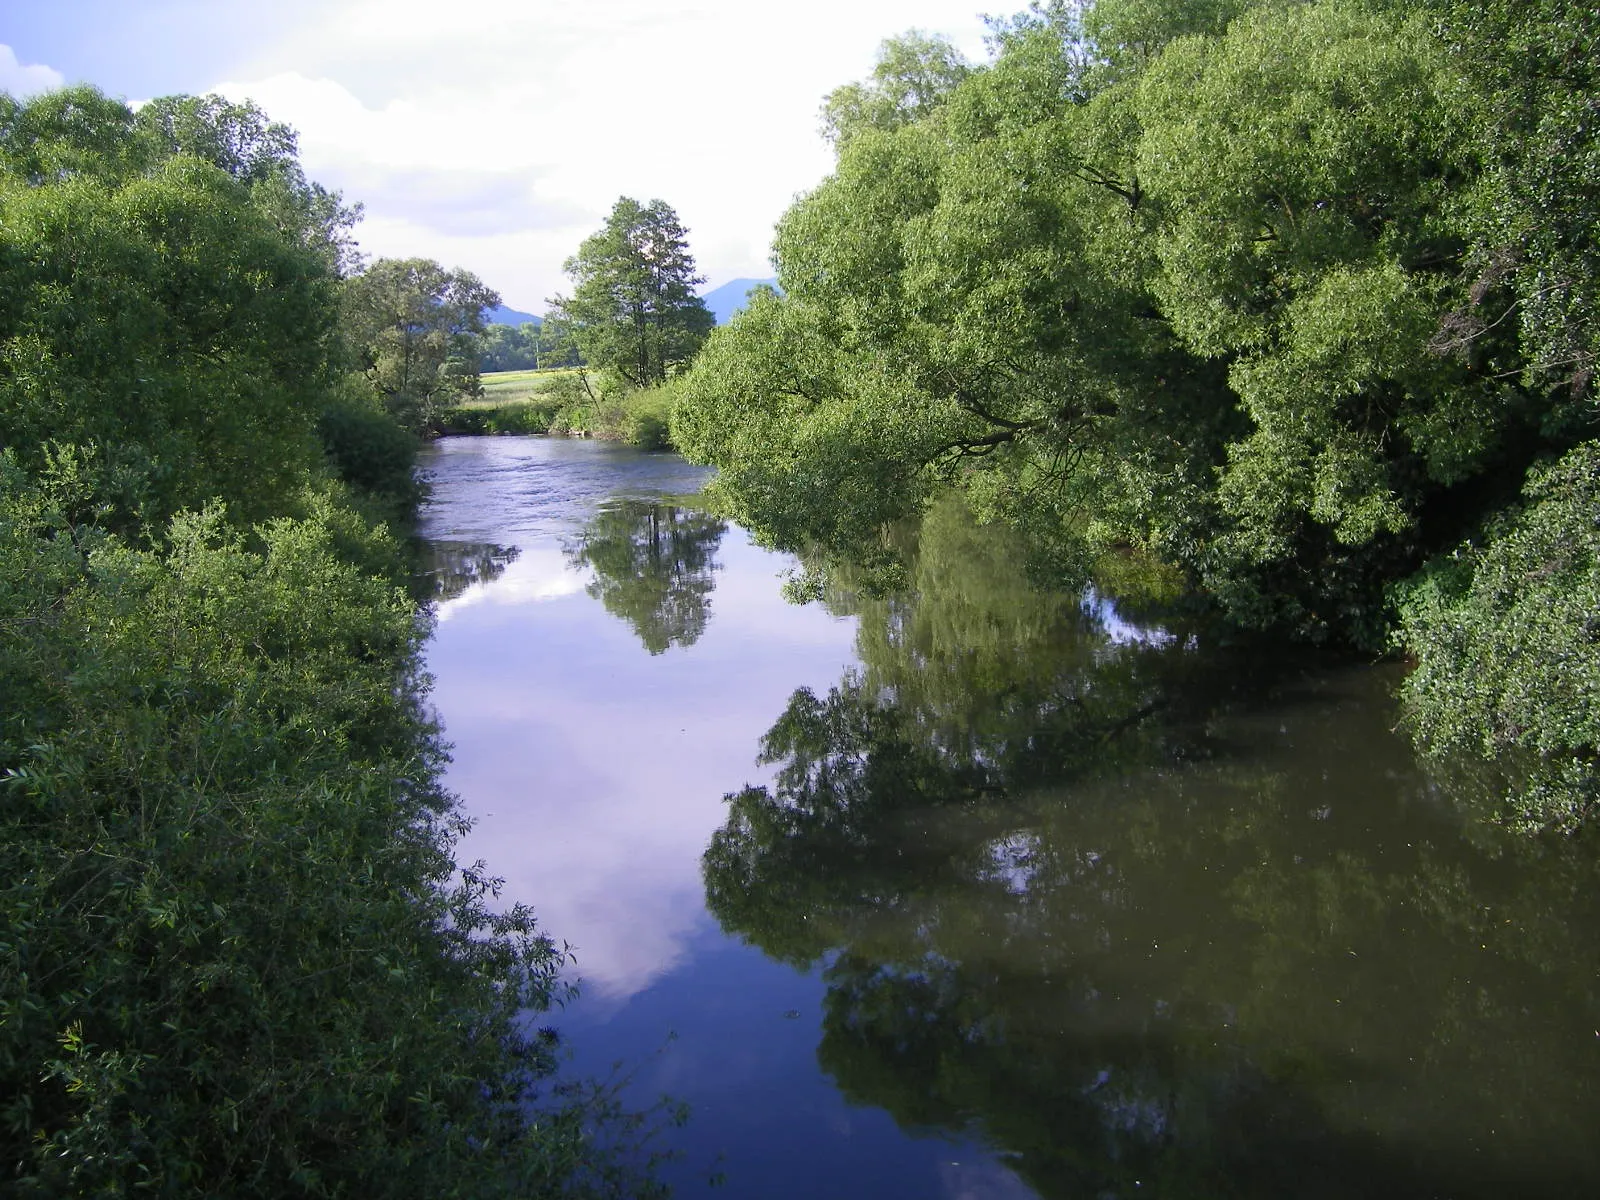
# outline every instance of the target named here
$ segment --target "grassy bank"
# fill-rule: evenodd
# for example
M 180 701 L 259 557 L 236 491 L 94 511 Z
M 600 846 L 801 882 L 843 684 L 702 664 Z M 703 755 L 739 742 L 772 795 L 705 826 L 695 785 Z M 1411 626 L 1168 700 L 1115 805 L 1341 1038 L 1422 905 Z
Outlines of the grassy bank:
M 442 413 L 435 431 L 441 434 L 543 434 L 590 437 L 623 442 L 646 449 L 674 449 L 668 429 L 676 392 L 671 384 L 656 388 L 627 390 L 602 377 L 576 369 L 543 371 L 515 371 L 483 374 L 483 395 Z

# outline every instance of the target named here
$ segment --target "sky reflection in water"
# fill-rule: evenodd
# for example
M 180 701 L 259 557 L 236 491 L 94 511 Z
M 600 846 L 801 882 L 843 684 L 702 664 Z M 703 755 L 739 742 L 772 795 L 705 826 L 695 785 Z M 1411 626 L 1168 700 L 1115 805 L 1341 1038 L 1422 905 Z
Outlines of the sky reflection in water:
M 760 738 L 798 684 L 826 688 L 850 661 L 855 622 L 783 602 L 778 579 L 788 560 L 753 546 L 743 531 L 730 527 L 720 541 L 710 620 L 694 646 L 646 655 L 635 632 L 585 592 L 593 572 L 573 566 L 570 545 L 610 495 L 692 492 L 706 475 L 674 458 L 581 443 L 524 439 L 450 439 L 429 455 L 436 492 L 422 531 L 429 539 L 500 541 L 519 550 L 500 575 L 442 603 L 428 661 L 436 680 L 433 698 L 455 752 L 448 780 L 479 820 L 461 850 L 464 862 L 481 857 L 505 882 L 504 899 L 534 904 L 544 928 L 573 944 L 587 996 L 615 1003 L 639 991 L 678 962 L 695 930 L 716 925 L 705 912 L 698 856 L 726 814 L 722 798 L 732 783 L 763 781 L 770 773 L 753 762 Z

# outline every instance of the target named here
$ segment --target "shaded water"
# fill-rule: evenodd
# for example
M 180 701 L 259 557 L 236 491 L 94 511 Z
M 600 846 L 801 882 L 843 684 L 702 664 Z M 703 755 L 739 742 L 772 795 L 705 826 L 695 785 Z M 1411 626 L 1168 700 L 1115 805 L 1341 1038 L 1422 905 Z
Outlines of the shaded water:
M 786 560 L 752 547 L 740 530 L 662 501 L 705 478 L 677 460 L 580 442 L 453 438 L 429 452 L 436 491 L 424 525 L 448 585 L 429 662 L 456 761 L 449 780 L 481 820 L 469 847 L 576 950 L 585 995 L 557 1017 L 586 1071 L 629 1062 L 641 1097 L 667 1090 L 694 1106 L 672 1177 L 679 1195 L 700 1195 L 718 1170 L 731 1196 L 1579 1196 L 1600 1194 L 1600 870 L 1588 845 L 1506 838 L 1418 768 L 1393 726 L 1392 670 L 1330 667 L 1135 619 L 1097 601 L 1033 591 L 1017 575 L 1014 549 L 949 508 L 937 509 L 911 547 L 911 591 L 879 601 L 836 590 L 825 606 L 787 606 L 777 592 Z

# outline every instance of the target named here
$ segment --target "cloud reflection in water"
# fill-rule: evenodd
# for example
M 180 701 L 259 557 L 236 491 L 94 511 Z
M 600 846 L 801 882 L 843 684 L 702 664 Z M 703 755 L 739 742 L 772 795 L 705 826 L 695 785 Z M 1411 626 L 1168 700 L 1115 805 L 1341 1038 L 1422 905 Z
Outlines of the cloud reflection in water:
M 819 608 L 795 609 L 781 599 L 779 573 L 787 560 L 752 546 L 741 530 L 731 529 L 723 541 L 710 622 L 699 641 L 653 657 L 630 628 L 583 591 L 588 573 L 572 570 L 555 539 L 526 545 L 500 576 L 440 605 L 440 623 L 427 660 L 436 681 L 433 697 L 455 750 L 448 780 L 480 822 L 461 847 L 462 861 L 484 858 L 491 873 L 505 878 L 504 901 L 533 904 L 547 933 L 576 947 L 577 971 L 590 997 L 620 1003 L 678 964 L 697 929 L 715 925 L 705 910 L 699 855 L 726 815 L 722 796 L 742 782 L 764 782 L 771 772 L 754 764 L 758 742 L 797 684 L 826 687 L 851 660 L 855 621 L 833 618 Z

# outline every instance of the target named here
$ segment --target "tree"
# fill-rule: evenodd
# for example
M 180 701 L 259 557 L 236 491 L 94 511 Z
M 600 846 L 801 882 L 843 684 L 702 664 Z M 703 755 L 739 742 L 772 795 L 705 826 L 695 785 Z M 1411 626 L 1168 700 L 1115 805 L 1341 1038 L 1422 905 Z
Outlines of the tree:
M 74 446 L 80 468 L 96 476 L 92 502 L 115 510 L 98 518 L 124 529 L 229 495 L 231 515 L 243 523 L 280 510 L 287 496 L 320 466 L 314 426 L 336 376 L 337 285 L 327 256 L 281 226 L 259 203 L 255 187 L 192 154 L 147 154 L 126 108 L 88 89 L 72 89 L 20 105 L 0 96 L 0 256 L 5 281 L 0 309 L 0 447 L 11 448 L 24 469 L 38 470 L 63 447 Z
M 428 429 L 444 407 L 480 392 L 478 339 L 485 331 L 484 310 L 500 303 L 500 297 L 469 271 L 448 271 L 430 259 L 382 260 L 376 262 L 346 285 L 346 310 L 351 339 L 362 357 L 365 372 L 392 414 L 417 433 Z
M 527 1019 L 556 996 L 562 956 L 523 909 L 491 910 L 492 883 L 454 853 L 465 819 L 440 779 L 446 752 L 426 711 L 420 653 L 428 625 L 401 587 L 407 569 L 401 544 L 350 506 L 353 493 L 409 486 L 409 445 L 341 371 L 337 254 L 286 198 L 332 194 L 277 187 L 299 178 L 288 142 L 257 114 L 175 100 L 176 144 L 164 144 L 123 105 L 80 87 L 19 104 L 0 93 L 0 845 L 0 1185 L 7 1195 L 448 1196 L 637 1194 L 587 1132 L 597 1106 L 554 1087 L 553 1036 Z
M 480 369 L 485 373 L 534 369 L 539 366 L 539 350 L 540 330 L 538 325 L 530 322 L 518 326 L 496 323 L 488 326 L 480 340 L 479 353 Z
M 645 207 L 629 197 L 619 198 L 602 230 L 585 240 L 563 269 L 575 281 L 572 297 L 555 297 L 556 319 L 568 325 L 588 364 L 612 368 L 637 388 L 662 383 L 674 368 L 689 361 L 704 342 L 716 322 L 693 288 L 705 280 L 694 273 L 694 261 L 687 248 L 687 234 L 674 210 L 658 198 Z
M 1493 525 L 1482 546 L 1464 545 L 1400 591 L 1402 626 L 1398 640 L 1419 659 L 1404 687 L 1412 729 L 1422 747 L 1436 754 L 1466 750 L 1499 765 L 1517 785 L 1504 797 L 1500 814 L 1521 827 L 1572 830 L 1594 816 L 1600 794 L 1600 714 L 1594 701 L 1600 693 L 1600 563 L 1600 443 L 1589 442 L 1547 467 L 1530 473 L 1524 507 Z
M 1208 0 L 1107 0 L 1083 24 L 1106 42 L 1087 54 L 1050 10 L 1006 25 L 994 63 L 917 88 L 899 81 L 937 48 L 890 45 L 873 84 L 839 93 L 836 171 L 783 217 L 774 247 L 783 295 L 754 303 L 707 348 L 684 386 L 673 435 L 686 452 L 720 467 L 716 486 L 741 521 L 786 546 L 873 546 L 883 523 L 919 509 L 948 481 L 1049 546 L 1060 577 L 1126 545 L 1182 568 L 1241 623 L 1381 646 L 1386 584 L 1459 538 L 1497 499 L 1487 475 L 1519 475 L 1536 456 L 1570 449 L 1579 423 L 1574 401 L 1516 385 L 1527 357 L 1469 255 L 1499 175 L 1485 176 L 1486 118 L 1472 81 L 1429 19 L 1371 4 L 1248 5 Z M 1564 240 L 1538 270 L 1567 317 L 1546 323 L 1545 359 L 1581 359 L 1585 192 L 1561 187 Z M 1451 321 L 1471 347 L 1448 354 Z
M 971 70 L 948 40 L 913 31 L 882 43 L 872 79 L 864 84 L 851 83 L 834 90 L 823 103 L 823 135 L 840 147 L 856 132 L 864 128 L 892 129 L 925 116 L 939 106 Z
M 344 205 L 341 195 L 307 179 L 298 160 L 298 136 L 291 127 L 272 120 L 254 102 L 234 103 L 214 94 L 201 97 L 182 95 L 156 98 L 141 108 L 134 119 L 134 133 L 160 155 L 190 155 L 210 163 L 251 187 L 256 203 L 293 239 L 322 253 L 340 276 L 351 274 L 359 267 L 359 254 L 349 232 L 361 216 L 361 205 Z

